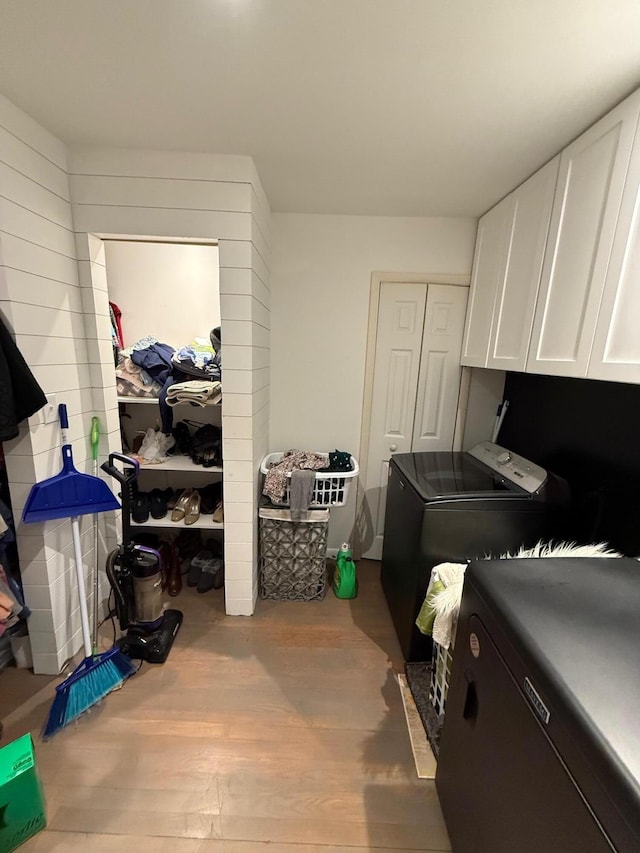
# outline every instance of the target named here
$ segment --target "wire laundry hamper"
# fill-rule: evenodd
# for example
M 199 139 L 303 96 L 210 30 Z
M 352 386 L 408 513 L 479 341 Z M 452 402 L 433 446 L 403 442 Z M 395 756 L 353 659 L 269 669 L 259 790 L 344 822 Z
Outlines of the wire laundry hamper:
M 430 690 L 429 697 L 432 705 L 439 716 L 444 714 L 448 689 L 450 681 L 453 656 L 453 638 L 448 649 L 433 641 L 433 650 Z
M 262 599 L 309 601 L 324 598 L 326 583 L 326 553 L 329 510 L 311 510 L 303 521 L 292 521 L 291 511 L 265 507 L 259 509 L 260 545 L 260 591 Z
M 351 455 L 352 470 L 347 472 L 316 472 L 314 487 L 310 507 L 333 507 L 346 505 L 352 480 L 359 475 L 359 466 L 357 460 Z M 269 454 L 262 460 L 260 469 L 262 474 L 266 475 L 271 467 L 282 460 L 284 453 L 279 452 Z M 291 473 L 287 473 L 286 490 L 283 500 L 279 502 L 271 499 L 273 504 L 279 506 L 290 506 L 290 493 Z

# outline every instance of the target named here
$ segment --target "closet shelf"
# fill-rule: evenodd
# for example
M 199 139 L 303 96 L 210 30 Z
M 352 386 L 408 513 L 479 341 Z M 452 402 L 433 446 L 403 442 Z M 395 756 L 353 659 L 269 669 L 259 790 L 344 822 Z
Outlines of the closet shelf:
M 138 523 L 131 520 L 131 526 L 139 528 L 151 527 L 178 530 L 194 528 L 193 529 L 224 530 L 224 523 L 210 521 L 210 516 L 201 517 L 191 525 L 186 525 L 182 522 L 172 522 L 169 515 L 166 518 L 160 519 L 149 518 L 145 523 Z
M 169 457 L 166 461 L 160 463 L 140 464 L 140 473 L 147 471 L 169 471 L 205 473 L 205 474 L 216 473 L 221 473 L 223 469 L 219 466 L 206 467 L 194 463 L 190 457 L 182 455 L 177 455 L 173 457 Z
M 117 403 L 128 404 L 152 404 L 157 406 L 159 402 L 158 397 L 135 397 L 117 396 Z M 221 405 L 221 400 L 219 399 L 213 402 L 209 401 L 205 402 L 205 407 L 213 407 Z M 192 403 L 188 401 L 183 401 L 178 404 L 178 406 L 184 406 L 188 405 L 192 407 Z

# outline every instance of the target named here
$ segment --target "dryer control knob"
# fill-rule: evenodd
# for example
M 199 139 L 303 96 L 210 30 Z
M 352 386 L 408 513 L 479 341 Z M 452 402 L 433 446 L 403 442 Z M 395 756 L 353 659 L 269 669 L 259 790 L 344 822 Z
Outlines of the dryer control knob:
M 497 462 L 500 464 L 505 464 L 511 461 L 512 456 L 509 452 L 505 452 L 500 454 L 497 458 Z

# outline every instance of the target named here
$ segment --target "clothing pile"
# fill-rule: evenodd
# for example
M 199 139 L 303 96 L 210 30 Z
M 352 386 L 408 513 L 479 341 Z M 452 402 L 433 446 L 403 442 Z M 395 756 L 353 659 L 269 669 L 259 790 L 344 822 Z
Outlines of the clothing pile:
M 166 461 L 168 457 L 168 452 L 175 444 L 175 438 L 171 435 L 167 435 L 159 430 L 149 428 L 145 433 L 140 446 L 133 455 L 137 460 L 143 464 L 157 464 Z
M 143 397 L 159 397 L 162 386 L 157 382 L 143 369 L 135 364 L 131 357 L 120 351 L 116 368 L 116 384 L 118 396 Z
M 171 345 L 161 342 L 151 335 L 139 340 L 132 346 L 120 352 L 116 371 L 118 392 L 120 396 L 149 396 L 158 398 L 163 432 L 167 435 L 171 434 L 173 423 L 173 406 L 187 402 L 201 406 L 220 401 L 222 392 L 221 379 L 221 347 L 219 329 L 211 331 L 211 339 L 218 343 L 218 350 L 197 338 L 195 343 L 175 350 Z

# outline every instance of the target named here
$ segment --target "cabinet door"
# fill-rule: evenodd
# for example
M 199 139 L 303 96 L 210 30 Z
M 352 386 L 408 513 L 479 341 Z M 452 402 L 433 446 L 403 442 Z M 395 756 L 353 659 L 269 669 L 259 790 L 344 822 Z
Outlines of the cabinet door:
M 499 284 L 504 272 L 505 248 L 512 203 L 511 197 L 507 197 L 482 217 L 479 222 L 476 242 L 468 307 L 462 351 L 461 364 L 476 367 L 486 367 L 494 307 Z
M 619 216 L 599 314 L 587 377 L 615 381 L 640 383 L 640 211 L 640 130 L 637 132 Z
M 525 367 L 551 214 L 560 158 L 556 157 L 511 194 L 510 218 L 505 246 L 505 270 L 499 281 L 493 316 L 487 367 L 508 370 L 523 371 Z
M 562 153 L 548 241 L 527 366 L 528 371 L 553 375 L 586 376 L 587 369 L 600 302 L 637 121 L 638 98 L 634 96 L 615 109 L 581 136 Z

